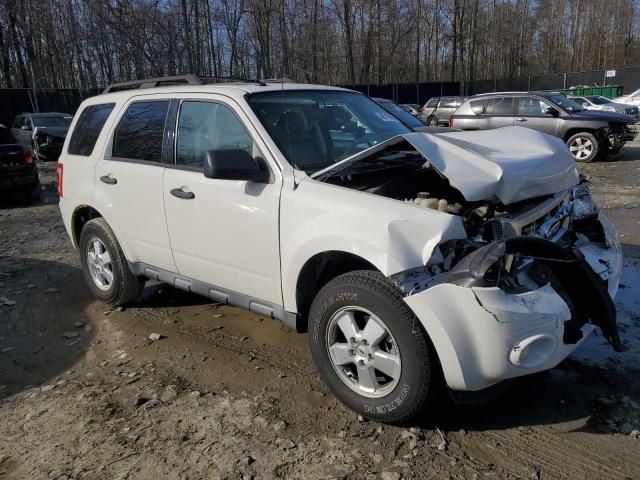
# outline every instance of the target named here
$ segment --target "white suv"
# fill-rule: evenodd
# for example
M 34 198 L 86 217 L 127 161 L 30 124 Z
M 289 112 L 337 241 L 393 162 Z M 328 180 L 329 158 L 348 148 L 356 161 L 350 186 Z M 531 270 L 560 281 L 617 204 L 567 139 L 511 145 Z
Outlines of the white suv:
M 473 392 L 496 392 L 510 379 L 557 366 L 597 325 L 616 350 L 624 349 L 618 336 L 613 303 L 621 268 L 621 253 L 614 230 L 594 205 L 586 184 L 579 179 L 573 160 L 560 139 L 516 126 L 484 132 L 414 133 L 363 94 L 333 87 L 266 83 L 158 86 L 154 81 L 116 86 L 115 91 L 85 100 L 75 116 L 58 165 L 60 208 L 68 234 L 78 250 L 87 282 L 95 296 L 115 306 L 136 300 L 148 278 L 283 321 L 299 331 L 308 331 L 313 358 L 324 381 L 346 405 L 365 416 L 387 422 L 405 422 L 422 412 L 442 381 L 457 400 Z

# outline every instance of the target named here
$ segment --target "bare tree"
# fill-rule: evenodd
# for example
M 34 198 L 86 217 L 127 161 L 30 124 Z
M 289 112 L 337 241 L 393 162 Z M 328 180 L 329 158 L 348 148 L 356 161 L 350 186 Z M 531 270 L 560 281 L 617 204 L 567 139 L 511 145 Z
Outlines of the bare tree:
M 285 76 L 302 81 L 336 84 L 410 82 L 446 80 L 470 80 L 640 65 L 639 0 L 412 0 L 3 0 L 0 5 L 0 87 L 90 87 L 126 79 L 181 73 L 248 78 Z

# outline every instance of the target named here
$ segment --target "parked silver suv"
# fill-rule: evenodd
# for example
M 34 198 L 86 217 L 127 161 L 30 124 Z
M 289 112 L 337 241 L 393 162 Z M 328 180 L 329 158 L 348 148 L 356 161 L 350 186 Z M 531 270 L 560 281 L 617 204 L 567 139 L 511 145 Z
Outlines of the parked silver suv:
M 586 110 L 580 105 L 560 93 L 540 92 L 505 92 L 478 95 L 468 98 L 456 111 L 451 118 L 450 126 L 464 130 L 483 130 L 509 126 L 523 126 L 558 137 L 565 141 L 575 161 L 582 162 L 589 162 L 608 153 L 617 153 L 627 141 L 633 140 L 635 132 L 630 126 L 634 121 L 633 117 L 612 112 Z
M 449 125 L 449 120 L 451 116 L 464 101 L 464 97 L 451 96 L 446 97 L 434 97 L 429 100 L 418 110 L 421 120 L 426 124 L 430 126 Z

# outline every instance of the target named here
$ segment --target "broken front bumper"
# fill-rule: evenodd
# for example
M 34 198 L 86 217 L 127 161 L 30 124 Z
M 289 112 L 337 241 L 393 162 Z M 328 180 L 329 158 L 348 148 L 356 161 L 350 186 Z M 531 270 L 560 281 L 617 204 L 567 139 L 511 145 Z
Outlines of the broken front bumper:
M 569 285 L 562 295 L 549 283 L 536 289 L 522 293 L 509 293 L 496 286 L 470 286 L 456 280 L 452 283 L 441 282 L 421 292 L 406 296 L 404 300 L 412 309 L 430 336 L 438 354 L 447 384 L 452 390 L 475 391 L 486 388 L 503 380 L 541 371 L 552 368 L 569 355 L 598 325 L 617 351 L 622 348 L 618 336 L 612 299 L 617 290 L 622 264 L 621 250 L 613 229 L 602 215 L 600 219 L 606 236 L 606 246 L 586 241 L 576 243 L 573 249 L 555 248 L 567 257 L 557 261 L 573 265 L 559 276 L 568 284 L 574 276 L 580 288 Z M 533 239 L 533 243 L 545 241 Z

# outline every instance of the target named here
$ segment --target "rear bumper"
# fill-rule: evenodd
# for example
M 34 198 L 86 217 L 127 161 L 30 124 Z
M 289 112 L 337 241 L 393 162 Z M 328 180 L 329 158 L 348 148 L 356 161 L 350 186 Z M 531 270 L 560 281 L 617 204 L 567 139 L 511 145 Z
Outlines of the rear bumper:
M 38 174 L 36 168 L 32 165 L 21 167 L 8 167 L 12 169 L 6 172 L 0 167 L 0 191 L 6 191 L 4 192 L 26 190 L 34 188 L 40 184 Z
M 73 205 L 69 201 L 60 196 L 58 205 L 60 210 L 63 223 L 73 246 L 77 249 L 79 247 L 76 243 L 72 225 L 73 209 Z
M 447 283 L 440 283 L 419 293 L 403 298 L 419 319 L 430 337 L 438 354 L 447 384 L 453 390 L 478 391 L 505 380 L 551 369 L 568 356 L 594 330 L 594 324 L 576 320 L 574 310 L 549 283 L 535 290 L 516 294 L 508 293 L 497 287 L 470 287 Z M 598 317 L 607 317 L 599 324 L 619 341 L 615 324 L 615 310 L 611 301 L 617 290 L 622 264 L 621 250 L 614 231 L 602 217 L 608 246 L 601 246 L 587 241 L 581 245 L 576 244 L 581 265 L 589 274 L 586 282 L 593 282 L 592 291 L 583 293 L 587 297 L 600 297 L 596 300 L 584 298 L 597 306 Z

